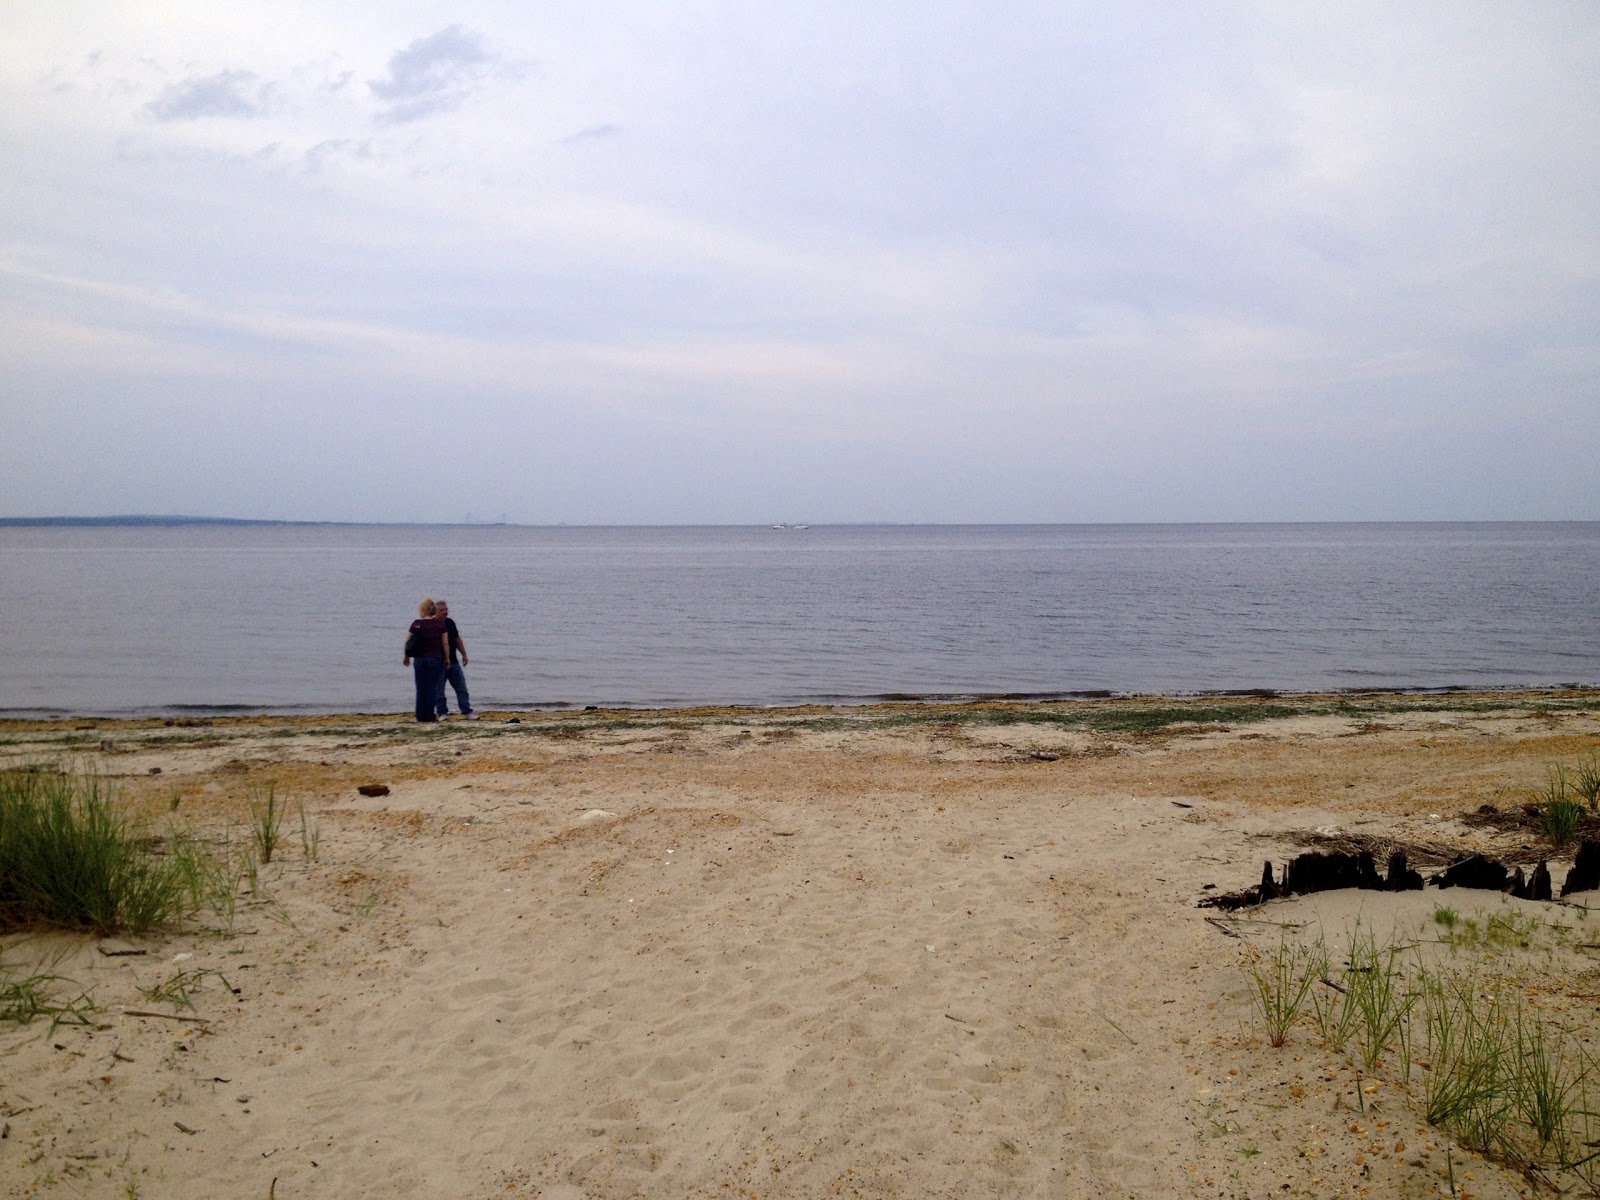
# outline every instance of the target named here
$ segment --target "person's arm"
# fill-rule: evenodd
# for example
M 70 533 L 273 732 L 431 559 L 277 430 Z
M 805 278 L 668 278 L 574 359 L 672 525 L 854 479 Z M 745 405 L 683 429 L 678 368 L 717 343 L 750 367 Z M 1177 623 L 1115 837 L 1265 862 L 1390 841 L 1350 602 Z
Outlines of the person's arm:
M 455 644 L 459 657 L 461 665 L 468 665 L 468 657 L 464 641 L 458 631 L 455 638 Z

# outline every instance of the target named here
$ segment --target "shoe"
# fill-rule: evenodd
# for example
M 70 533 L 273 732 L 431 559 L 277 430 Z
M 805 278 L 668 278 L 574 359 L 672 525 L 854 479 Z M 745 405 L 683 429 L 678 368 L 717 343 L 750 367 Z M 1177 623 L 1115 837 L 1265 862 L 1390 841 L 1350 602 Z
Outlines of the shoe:
M 475 711 L 462 714 L 462 719 L 474 721 L 479 719 L 479 714 Z

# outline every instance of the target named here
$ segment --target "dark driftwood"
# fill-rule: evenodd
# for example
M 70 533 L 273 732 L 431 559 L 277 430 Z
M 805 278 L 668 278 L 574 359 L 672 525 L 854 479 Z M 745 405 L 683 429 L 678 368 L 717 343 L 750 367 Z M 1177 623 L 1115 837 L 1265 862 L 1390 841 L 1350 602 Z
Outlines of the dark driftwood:
M 1424 889 L 1424 880 L 1420 873 L 1409 867 L 1406 854 L 1402 851 L 1396 851 L 1390 855 L 1384 890 L 1394 892 Z
M 1600 890 L 1600 843 L 1586 840 L 1581 845 L 1577 853 L 1573 867 L 1568 873 L 1560 891 L 1563 897 L 1576 892 Z
M 1258 888 L 1258 903 L 1280 897 L 1286 893 L 1274 882 L 1272 862 L 1269 860 L 1264 862 L 1262 879 Z
M 1309 852 L 1295 857 L 1284 866 L 1281 880 L 1275 879 L 1271 861 L 1265 862 L 1261 882 L 1252 889 L 1202 899 L 1198 906 L 1234 910 L 1286 896 L 1349 888 L 1389 891 L 1420 890 L 1425 885 L 1421 874 L 1409 866 L 1405 853 L 1397 850 L 1389 856 L 1386 876 L 1379 876 L 1371 853 L 1364 850 L 1355 853 L 1333 852 Z M 1455 887 L 1506 892 L 1517 898 L 1540 901 L 1553 900 L 1552 881 L 1547 862 L 1542 859 L 1528 876 L 1520 866 L 1513 872 L 1504 863 L 1476 854 L 1458 860 L 1428 881 L 1441 888 Z M 1578 891 L 1600 890 L 1600 842 L 1584 841 L 1560 891 L 1562 897 Z
M 1543 901 L 1549 901 L 1553 899 L 1552 881 L 1547 863 L 1542 859 L 1531 877 L 1528 899 Z
M 1524 878 L 1524 873 L 1521 867 L 1517 867 L 1512 874 L 1509 894 L 1516 898 L 1531 900 L 1552 900 L 1551 879 L 1546 862 L 1541 860 L 1530 877 Z
M 1255 888 L 1206 898 L 1199 902 L 1200 906 L 1231 910 L 1251 906 L 1284 896 L 1350 888 L 1393 891 L 1421 889 L 1423 885 L 1422 876 L 1408 867 L 1405 853 L 1397 851 L 1390 856 L 1387 877 L 1380 875 L 1369 852 L 1363 850 L 1355 853 L 1333 852 L 1309 852 L 1297 856 L 1284 866 L 1281 881 L 1274 877 L 1273 863 L 1264 861 L 1261 881 Z
M 1281 887 L 1286 894 L 1310 894 L 1325 891 L 1352 888 L 1367 890 L 1383 890 L 1384 883 L 1369 852 L 1362 851 L 1357 854 L 1310 852 L 1295 857 L 1285 866 Z
M 1511 879 L 1504 863 L 1488 859 L 1483 854 L 1475 854 L 1453 864 L 1434 878 L 1432 882 L 1440 888 L 1459 887 L 1469 889 L 1502 891 L 1507 890 Z
M 1281 880 L 1275 878 L 1271 860 L 1264 863 L 1261 881 L 1255 888 L 1201 899 L 1200 906 L 1232 910 L 1291 895 L 1302 895 L 1334 890 L 1353 889 L 1394 892 L 1423 889 L 1425 883 L 1421 874 L 1410 867 L 1405 852 L 1396 850 L 1389 857 L 1386 874 L 1379 874 L 1371 852 L 1364 850 L 1353 853 L 1312 851 L 1297 856 L 1284 865 Z M 1505 866 L 1477 856 L 1451 866 L 1433 881 L 1440 886 L 1487 887 L 1501 890 L 1507 886 L 1507 872 Z M 1520 885 L 1527 891 L 1538 885 L 1539 873 L 1535 873 L 1534 882 Z M 1544 870 L 1544 887 L 1548 890 L 1548 870 Z

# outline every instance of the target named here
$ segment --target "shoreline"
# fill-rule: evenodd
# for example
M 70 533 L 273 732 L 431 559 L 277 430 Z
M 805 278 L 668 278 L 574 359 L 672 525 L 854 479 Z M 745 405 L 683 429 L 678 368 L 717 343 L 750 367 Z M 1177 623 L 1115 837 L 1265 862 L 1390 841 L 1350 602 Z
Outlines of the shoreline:
M 1247 701 L 1280 702 L 1287 704 L 1333 704 L 1386 699 L 1460 702 L 1513 700 L 1523 698 L 1600 699 L 1600 684 L 1571 683 L 1555 685 L 1428 685 L 1297 690 L 1264 688 L 1114 691 L 1101 689 L 1038 693 L 910 694 L 889 693 L 857 698 L 828 698 L 794 702 L 657 704 L 556 702 L 518 707 L 481 708 L 479 715 L 503 720 L 607 713 L 635 716 L 695 716 L 714 713 L 797 714 L 838 710 L 856 712 L 893 708 L 932 710 L 998 706 L 1027 707 L 1168 704 L 1199 706 Z M 272 721 L 411 720 L 410 709 L 320 709 L 305 711 L 243 705 L 203 706 L 170 704 L 145 711 L 104 713 L 91 710 L 20 709 L 0 713 L 0 733 L 7 729 L 80 722 L 135 725 L 153 723 Z
M 916 1197 L 1076 1195 L 1445 1194 L 1446 1173 L 1479 1200 L 1522 1197 L 1527 1181 L 1424 1119 L 1426 1072 L 1405 1083 L 1392 1056 L 1371 1070 L 1325 1049 L 1308 1017 L 1274 1050 L 1250 1004 L 1247 965 L 1286 937 L 1323 937 L 1342 955 L 1355 922 L 1500 979 L 1566 1030 L 1600 1037 L 1600 975 L 1586 908 L 1477 893 L 1321 893 L 1222 918 L 1198 901 L 1257 881 L 1263 859 L 1279 862 L 1330 837 L 1499 855 L 1537 839 L 1527 826 L 1474 821 L 1485 803 L 1513 816 L 1552 766 L 1600 753 L 1600 695 L 1547 689 L 1424 695 L 1109 699 L 1077 702 L 568 711 L 419 725 L 399 714 L 0 721 L 0 767 L 67 759 L 99 773 L 155 836 L 179 829 L 236 858 L 247 844 L 251 804 L 273 787 L 289 813 L 275 857 L 239 881 L 234 909 L 131 943 L 59 934 L 0 937 L 6 966 L 39 965 L 94 1001 L 88 1025 L 1 1024 L 1 1192 L 46 1198 L 68 1183 L 80 1194 L 342 1196 L 401 1190 L 453 1200 L 626 1200 L 639 1196 Z M 1433 915 L 1445 903 L 1465 930 L 1510 921 L 1530 947 L 1446 944 Z

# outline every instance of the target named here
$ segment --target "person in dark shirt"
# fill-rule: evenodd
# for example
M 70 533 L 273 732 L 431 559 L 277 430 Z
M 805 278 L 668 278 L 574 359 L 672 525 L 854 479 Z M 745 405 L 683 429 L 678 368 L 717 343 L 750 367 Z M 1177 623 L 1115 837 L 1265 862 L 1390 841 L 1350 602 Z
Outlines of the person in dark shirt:
M 477 715 L 472 708 L 462 667 L 468 663 L 468 657 L 465 646 L 455 622 L 449 617 L 448 602 L 441 599 L 436 602 L 437 616 L 444 621 L 447 633 L 448 659 L 437 685 L 435 708 L 436 715 L 441 719 L 449 715 L 445 687 L 447 681 L 455 692 L 458 708 L 463 718 L 471 720 L 477 719 Z
M 431 598 L 426 598 L 419 604 L 419 616 L 409 627 L 402 663 L 413 667 L 416 693 L 415 714 L 417 722 L 435 722 L 435 700 L 442 692 L 447 650 L 448 633 L 445 621 L 437 615 L 437 606 Z

